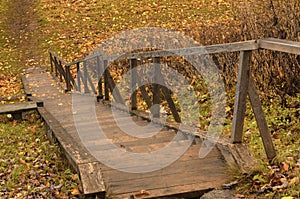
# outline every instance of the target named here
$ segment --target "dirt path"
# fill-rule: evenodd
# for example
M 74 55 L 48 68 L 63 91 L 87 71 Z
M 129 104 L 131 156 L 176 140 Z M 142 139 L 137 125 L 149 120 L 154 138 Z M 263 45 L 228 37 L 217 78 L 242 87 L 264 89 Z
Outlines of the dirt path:
M 39 16 L 36 8 L 37 6 L 37 0 L 14 0 L 12 1 L 8 1 L 8 7 L 6 15 L 5 24 L 5 31 L 9 37 L 12 45 L 15 49 L 16 55 L 20 62 L 21 67 L 34 67 L 38 66 L 42 58 L 42 53 L 40 45 L 40 41 L 39 20 Z

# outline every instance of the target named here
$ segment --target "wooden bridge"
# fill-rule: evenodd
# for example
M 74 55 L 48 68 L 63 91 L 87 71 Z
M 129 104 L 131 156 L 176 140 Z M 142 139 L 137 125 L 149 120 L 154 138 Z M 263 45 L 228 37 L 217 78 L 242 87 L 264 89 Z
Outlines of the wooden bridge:
M 176 122 L 167 121 L 162 128 L 162 123 L 159 118 L 159 110 L 151 110 L 156 119 L 150 118 L 149 114 L 137 110 L 137 96 L 134 92 L 131 98 L 130 114 L 126 113 L 123 105 L 116 105 L 116 111 L 122 120 L 130 119 L 140 126 L 148 125 L 153 119 L 155 124 L 161 128 L 158 133 L 151 137 L 139 138 L 125 134 L 114 120 L 109 101 L 111 97 L 119 104 L 125 104 L 119 92 L 112 92 L 115 88 L 115 84 L 109 70 L 102 71 L 112 57 L 105 57 L 98 55 L 74 62 L 68 64 L 54 52 L 50 52 L 51 71 L 36 68 L 27 70 L 22 78 L 26 93 L 31 95 L 30 100 L 43 102 L 44 107 L 36 107 L 48 126 L 47 134 L 60 144 L 71 164 L 79 174 L 82 185 L 83 194 L 94 194 L 101 198 L 147 198 L 170 197 L 183 197 L 187 198 L 198 197 L 209 190 L 222 187 L 221 185 L 232 180 L 227 173 L 229 167 L 238 167 L 243 173 L 252 169 L 255 164 L 247 148 L 242 143 L 242 133 L 244 117 L 246 106 L 246 98 L 248 94 L 260 130 L 268 158 L 272 159 L 276 155 L 268 128 L 252 78 L 249 70 L 251 57 L 251 52 L 260 49 L 267 49 L 300 55 L 300 43 L 273 39 L 259 40 L 184 49 L 178 49 L 170 51 L 155 51 L 124 55 L 117 59 L 129 60 L 131 69 L 137 67 L 137 59 L 153 58 L 154 62 L 159 63 L 161 57 L 172 56 L 178 51 L 188 54 L 209 54 L 225 52 L 240 52 L 240 60 L 238 73 L 236 96 L 231 140 L 222 137 L 205 158 L 199 159 L 199 149 L 202 147 L 206 132 L 194 132 L 186 128 L 179 130 L 180 118 L 169 91 L 163 87 L 154 86 L 153 98 L 149 97 L 145 88 L 140 87 L 143 98 L 149 107 L 160 102 L 160 89 L 167 101 Z M 87 148 L 101 146 L 109 141 L 124 151 L 139 153 L 151 153 L 168 145 L 176 142 L 175 149 L 181 150 L 180 146 L 194 138 L 191 145 L 183 155 L 173 163 L 161 169 L 144 173 L 126 172 L 119 169 L 111 168 L 93 156 Z M 88 146 L 83 144 L 81 138 L 78 134 L 74 119 L 75 115 L 72 98 L 72 94 L 88 93 L 90 90 L 96 94 L 87 96 L 95 105 L 95 121 L 83 117 L 84 124 L 86 129 L 86 136 L 94 130 L 90 127 L 100 124 L 102 129 L 105 129 L 106 137 L 90 140 Z M 87 60 L 96 59 L 98 80 L 96 83 L 91 80 L 86 67 Z M 131 172 L 135 167 L 146 168 L 153 166 L 153 162 L 149 161 L 142 165 L 132 165 Z M 115 156 L 116 161 L 122 164 L 133 160 Z M 132 74 L 131 80 L 135 85 L 138 81 L 138 74 Z M 107 155 L 107 151 L 96 151 L 98 155 Z M 181 134 L 181 138 L 174 141 L 174 136 Z M 160 158 L 166 158 L 163 154 Z

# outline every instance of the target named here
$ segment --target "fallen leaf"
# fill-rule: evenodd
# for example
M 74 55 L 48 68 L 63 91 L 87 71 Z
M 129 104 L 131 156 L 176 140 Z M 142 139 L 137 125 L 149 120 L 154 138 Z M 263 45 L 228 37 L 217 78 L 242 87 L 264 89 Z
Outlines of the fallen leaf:
M 288 171 L 289 169 L 289 164 L 285 162 L 281 163 L 283 164 L 283 167 L 284 171 Z
M 26 161 L 22 159 L 21 159 L 18 161 L 22 164 L 26 165 Z
M 77 174 L 73 174 L 75 175 L 72 175 L 72 178 L 74 181 L 78 179 L 78 175 Z
M 291 179 L 289 183 L 289 185 L 292 185 L 300 183 L 299 182 L 299 177 L 295 177 Z
M 76 188 L 75 187 L 71 193 L 73 195 L 79 195 L 80 193 L 80 191 Z
M 150 195 L 150 192 L 149 192 L 145 190 L 141 190 L 141 191 L 134 195 L 136 196 L 149 195 Z
M 234 197 L 237 198 L 244 198 L 246 197 L 242 194 L 234 194 Z

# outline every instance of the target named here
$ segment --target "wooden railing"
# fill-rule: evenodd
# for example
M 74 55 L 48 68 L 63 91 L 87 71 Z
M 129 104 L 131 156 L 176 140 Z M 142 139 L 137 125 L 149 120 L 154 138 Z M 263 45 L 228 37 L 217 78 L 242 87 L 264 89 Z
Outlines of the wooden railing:
M 65 82 L 67 91 L 75 90 L 81 92 L 89 93 L 91 91 L 97 95 L 97 99 L 102 99 L 109 100 L 110 92 L 117 103 L 125 104 L 122 97 L 110 73 L 109 69 L 104 70 L 107 66 L 110 60 L 129 60 L 132 71 L 131 76 L 131 86 L 133 89 L 136 85 L 140 85 L 138 75 L 135 69 L 137 66 L 137 59 L 152 58 L 154 63 L 160 63 L 160 58 L 168 56 L 181 55 L 181 56 L 190 55 L 209 54 L 229 52 L 240 52 L 240 60 L 238 70 L 236 93 L 232 126 L 231 143 L 242 143 L 244 121 L 246 106 L 246 99 L 248 95 L 262 139 L 268 159 L 273 159 L 276 155 L 270 132 L 263 112 L 258 93 L 257 93 L 250 70 L 252 50 L 264 49 L 300 55 L 300 43 L 296 42 L 270 38 L 264 39 L 240 42 L 199 47 L 155 51 L 109 56 L 103 56 L 99 54 L 89 56 L 84 59 L 76 61 L 71 63 L 67 63 L 55 53 L 50 50 L 50 56 L 51 70 L 60 80 Z M 153 96 L 151 100 L 144 86 L 140 86 L 142 96 L 149 108 L 153 104 L 159 104 L 160 100 L 160 92 L 161 90 L 172 112 L 174 119 L 180 123 L 180 118 L 173 101 L 170 92 L 167 88 L 156 84 L 153 87 Z M 96 73 L 99 81 L 95 84 L 88 73 L 87 66 L 87 60 L 96 59 Z M 131 110 L 137 110 L 137 95 L 134 91 L 131 97 Z M 159 117 L 159 109 L 152 111 L 152 116 Z M 71 71 L 74 67 L 77 80 L 72 75 Z M 83 89 L 81 88 L 83 84 Z

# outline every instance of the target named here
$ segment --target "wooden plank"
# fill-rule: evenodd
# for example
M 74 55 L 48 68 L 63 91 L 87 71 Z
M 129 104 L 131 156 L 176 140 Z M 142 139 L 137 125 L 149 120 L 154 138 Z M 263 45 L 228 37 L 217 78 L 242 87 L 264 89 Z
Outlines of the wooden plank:
M 130 192 L 135 191 L 137 192 L 141 190 L 158 189 L 166 189 L 170 187 L 178 186 L 182 185 L 193 184 L 201 182 L 202 183 L 210 183 L 210 187 L 208 188 L 215 187 L 215 188 L 219 187 L 228 180 L 225 176 L 225 167 L 221 167 L 217 165 L 206 165 L 205 167 L 197 171 L 193 171 L 185 170 L 177 174 L 163 175 L 151 176 L 153 177 L 138 179 L 131 179 L 127 181 L 113 182 L 109 182 L 109 188 L 113 193 L 118 194 L 123 194 L 130 191 Z M 203 166 L 205 165 L 200 165 Z
M 142 198 L 146 199 L 159 198 L 173 199 L 184 198 L 198 198 L 204 194 L 205 193 L 218 187 L 216 186 L 212 186 L 211 182 L 203 182 L 199 183 L 189 184 L 164 188 L 162 189 L 152 189 L 146 190 L 149 194 L 150 195 L 145 194 L 140 196 L 138 196 L 140 191 L 127 193 L 116 195 L 112 195 L 113 197 L 121 199 L 130 198 L 130 196 L 134 196 L 137 198 Z
M 256 120 L 264 146 L 267 156 L 267 158 L 271 160 L 272 159 L 276 156 L 276 152 L 274 147 L 270 131 L 269 131 L 268 127 L 262 107 L 260 101 L 259 96 L 255 88 L 254 82 L 251 76 L 250 76 L 249 80 L 249 84 L 248 93 L 253 111 L 255 116 Z
M 77 164 L 82 163 L 83 163 L 93 162 L 97 160 L 91 155 L 90 155 L 82 144 L 76 140 L 71 136 L 69 134 L 63 127 L 57 119 L 43 107 L 38 107 L 38 111 L 42 117 L 53 133 L 53 134 L 59 143 L 63 148 L 72 166 L 77 170 Z
M 186 171 L 192 172 L 192 171 L 197 175 L 203 175 L 202 170 L 211 168 L 211 171 L 213 171 L 213 167 L 217 167 L 226 170 L 225 162 L 224 162 L 220 158 L 219 154 L 214 153 L 214 154 L 207 157 L 208 158 L 200 159 L 197 155 L 197 153 L 192 154 L 194 155 L 189 154 L 185 154 L 183 159 L 183 157 L 182 157 L 172 164 L 167 167 L 161 169 L 156 171 L 144 173 L 128 173 L 109 168 L 105 166 L 102 167 L 103 174 L 107 176 L 110 176 L 110 182 L 114 182 L 129 181 L 135 179 L 144 179 L 151 178 L 156 176 L 160 176 L 175 175 L 178 173 L 183 173 L 183 169 Z
M 86 163 L 80 164 L 79 163 L 78 168 L 80 172 L 80 179 L 82 183 L 83 191 L 84 193 L 88 194 L 92 194 L 101 192 L 105 192 L 105 186 L 102 175 L 101 170 L 101 168 L 102 164 L 98 162 L 93 162 L 89 163 Z
M 240 61 L 238 71 L 238 77 L 237 82 L 235 99 L 234 110 L 232 125 L 231 142 L 234 143 L 240 143 L 242 142 L 243 132 L 244 119 L 246 107 L 246 100 L 248 87 L 250 70 L 249 67 L 251 60 L 251 51 L 241 51 L 240 56 Z
M 267 39 L 262 39 L 258 40 L 259 49 L 260 48 L 270 50 L 283 52 L 300 55 L 300 42 L 298 42 L 286 40 L 271 38 L 265 38 Z
M 23 103 L 9 104 L 1 105 L 0 108 L 0 114 L 11 113 L 15 112 L 19 112 L 31 110 L 36 109 L 38 107 L 36 102 L 21 102 Z
M 192 159 L 199 159 L 199 153 L 200 145 L 190 145 L 186 152 L 181 150 L 186 150 L 186 144 L 190 143 L 189 141 L 182 140 L 176 141 L 164 143 L 150 144 L 148 146 L 144 146 L 140 145 L 131 147 L 133 149 L 132 151 L 136 151 L 139 153 L 150 153 L 157 150 L 162 148 L 169 144 L 172 144 L 172 150 L 164 151 L 164 154 L 155 154 L 155 161 L 152 156 L 143 156 L 143 162 L 137 162 L 135 158 L 131 156 L 133 158 L 124 157 L 122 152 L 121 154 L 119 149 L 102 149 L 91 147 L 90 148 L 95 156 L 100 157 L 108 157 L 109 154 L 114 154 L 114 162 L 118 162 L 118 168 L 123 169 L 128 169 L 132 171 L 140 171 L 141 169 L 150 170 L 157 167 L 158 162 L 167 158 L 172 157 L 175 155 L 182 155 L 180 161 L 186 161 Z M 209 159 L 213 156 L 220 161 L 220 164 L 225 164 L 223 160 L 222 161 L 222 156 L 217 148 L 212 149 L 214 150 L 204 159 Z M 192 149 L 197 150 L 192 152 Z M 185 154 L 181 154 L 182 151 Z M 129 149 L 128 152 L 131 152 Z M 127 163 L 130 162 L 130 164 Z

